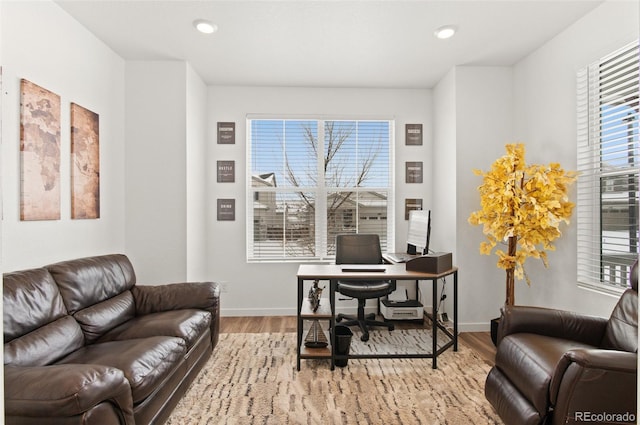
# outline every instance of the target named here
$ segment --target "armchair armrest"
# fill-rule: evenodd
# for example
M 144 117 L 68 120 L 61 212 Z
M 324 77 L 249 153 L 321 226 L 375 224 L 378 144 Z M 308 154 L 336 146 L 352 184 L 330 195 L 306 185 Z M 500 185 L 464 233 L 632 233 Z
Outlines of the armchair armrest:
M 501 309 L 502 313 L 498 333 L 498 344 L 503 337 L 513 333 L 531 333 L 572 340 L 595 346 L 600 346 L 607 324 L 607 319 L 599 317 L 586 315 L 567 311 L 539 307 L 523 306 L 505 306 Z
M 634 421 L 636 416 L 637 372 L 637 353 L 600 349 L 574 349 L 565 353 L 555 369 L 550 386 L 550 396 L 551 404 L 556 406 L 554 410 L 554 423 L 574 423 L 570 420 L 584 421 L 586 414 L 598 414 L 602 413 L 626 415 L 633 414 Z
M 196 308 L 209 310 L 218 306 L 220 290 L 217 283 L 211 282 L 187 282 L 183 283 L 176 283 L 165 285 L 150 286 L 144 285 L 137 285 L 132 288 L 132 293 L 135 298 L 136 314 L 148 314 L 157 312 L 181 309 L 185 309 Z
M 134 425 L 133 405 L 130 386 L 122 371 L 118 369 L 100 365 L 68 364 L 31 367 L 5 367 L 4 374 L 5 415 L 16 417 L 37 417 L 42 418 L 69 417 L 81 415 L 101 403 L 107 401 L 111 403 L 119 409 L 119 413 L 126 424 Z

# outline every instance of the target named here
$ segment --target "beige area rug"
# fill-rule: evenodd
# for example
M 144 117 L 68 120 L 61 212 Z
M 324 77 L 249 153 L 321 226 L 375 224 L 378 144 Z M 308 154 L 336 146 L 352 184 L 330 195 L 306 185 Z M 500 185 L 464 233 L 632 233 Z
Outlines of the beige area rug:
M 350 359 L 347 367 L 331 371 L 328 360 L 301 360 L 301 371 L 296 371 L 296 333 L 276 333 L 272 334 L 222 334 L 212 357 L 197 377 L 168 420 L 166 425 L 205 424 L 396 424 L 400 425 L 417 424 L 502 424 L 484 396 L 484 382 L 490 367 L 472 350 L 460 342 L 458 353 L 448 350 L 438 357 L 438 369 L 433 371 L 431 359 Z
M 403 330 L 397 329 L 393 331 L 382 329 L 371 331 L 369 340 L 365 342 L 361 341 L 361 330 L 352 328 L 353 335 L 350 346 L 350 354 L 371 355 L 400 354 L 430 354 L 432 351 L 432 343 L 431 330 L 421 330 L 409 329 Z M 451 340 L 440 330 L 438 331 L 437 348 L 441 348 Z M 430 358 L 422 361 L 431 362 Z M 325 334 L 329 335 L 328 330 Z M 440 357 L 437 358 L 439 363 Z

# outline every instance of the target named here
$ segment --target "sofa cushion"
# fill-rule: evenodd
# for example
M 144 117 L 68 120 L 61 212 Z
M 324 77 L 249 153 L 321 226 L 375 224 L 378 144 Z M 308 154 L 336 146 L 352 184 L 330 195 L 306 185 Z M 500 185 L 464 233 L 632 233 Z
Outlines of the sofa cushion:
M 105 333 L 123 323 L 127 322 L 135 317 L 135 305 L 131 292 L 128 290 L 119 295 L 81 310 L 74 314 L 74 318 L 78 321 L 85 335 L 87 343 L 93 343 Z
M 113 297 L 131 289 L 135 284 L 136 279 L 133 267 L 126 256 L 119 254 L 107 255 L 77 259 L 53 264 L 46 267 L 52 275 L 58 286 L 68 312 L 73 315 L 78 311 Z
M 42 366 L 50 364 L 80 348 L 84 345 L 84 337 L 82 331 L 76 321 L 70 316 L 63 316 L 62 318 L 41 327 L 21 337 L 12 340 L 4 345 L 4 365 L 9 366 Z
M 77 363 L 110 366 L 122 370 L 131 387 L 133 403 L 135 404 L 143 400 L 147 397 L 172 375 L 177 368 L 184 367 L 184 358 L 186 351 L 185 341 L 180 338 L 166 337 L 160 337 L 147 338 L 99 343 L 86 346 L 78 350 L 61 360 L 58 364 L 68 364 Z
M 185 309 L 181 310 L 175 310 L 150 314 L 133 318 L 102 336 L 97 342 L 103 342 L 115 340 L 122 340 L 140 338 L 144 338 L 152 336 L 167 336 L 180 337 L 186 342 L 187 350 L 191 349 L 200 335 L 202 335 L 210 325 L 211 319 L 211 314 L 205 311 L 190 309 Z
M 535 334 L 522 333 L 506 335 L 499 343 L 496 355 L 496 366 L 513 384 L 525 398 L 530 401 L 537 411 L 544 417 L 549 407 L 551 378 L 556 366 L 566 351 L 577 348 L 595 348 L 583 343 Z
M 55 281 L 46 269 L 40 268 L 3 274 L 3 320 L 4 342 L 8 342 L 31 331 L 65 316 L 67 312 Z
M 52 277 L 46 269 L 41 268 L 3 274 L 3 281 L 4 364 L 12 366 L 39 366 L 46 365 L 63 357 L 84 345 L 84 337 L 76 321 L 68 315 L 57 287 Z

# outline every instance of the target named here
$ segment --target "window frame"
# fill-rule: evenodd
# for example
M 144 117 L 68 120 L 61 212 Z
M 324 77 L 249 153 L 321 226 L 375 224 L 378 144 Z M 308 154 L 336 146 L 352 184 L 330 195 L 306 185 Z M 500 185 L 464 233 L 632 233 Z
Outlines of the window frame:
M 578 286 L 606 294 L 619 295 L 627 288 L 630 265 L 626 263 L 638 258 L 638 252 L 632 252 L 633 239 L 637 250 L 638 226 L 638 163 L 640 147 L 638 130 L 640 115 L 637 108 L 640 103 L 638 91 L 638 74 L 640 70 L 637 39 L 579 70 L 577 76 L 577 157 L 578 169 L 577 222 L 577 278 Z M 606 194 L 611 193 L 609 204 L 613 204 L 617 193 L 636 193 L 628 196 L 628 202 L 624 203 L 628 211 L 625 225 L 630 235 L 627 239 L 606 231 L 605 226 L 617 226 L 618 222 L 604 222 L 613 218 L 604 216 L 607 205 Z M 614 119 L 616 112 L 611 113 L 612 104 L 603 98 L 611 97 L 613 92 L 616 99 L 626 95 L 621 106 L 628 107 L 635 122 L 625 134 L 617 137 L 618 141 L 613 146 L 606 133 L 610 130 L 607 126 L 625 119 Z M 612 146 L 618 148 L 626 144 L 627 148 L 617 151 L 631 156 L 631 167 L 613 163 L 620 160 L 609 152 Z M 627 241 L 629 253 L 610 245 L 608 254 L 604 247 L 608 239 L 614 239 L 615 243 Z M 623 190 L 612 191 L 614 179 L 625 177 L 627 182 Z M 616 72 L 612 78 L 616 85 L 611 85 L 610 75 L 604 75 L 612 70 Z M 622 68 L 617 62 L 629 62 L 629 68 Z M 632 235 L 634 223 L 636 230 L 635 239 Z M 635 85 L 630 91 L 624 86 Z M 625 56 L 632 59 L 618 60 Z M 616 87 L 615 91 L 611 91 L 610 86 Z M 619 79 L 620 74 L 627 79 Z M 609 63 L 615 64 L 610 69 Z
M 395 251 L 395 140 L 396 134 L 394 118 L 385 117 L 321 116 L 316 115 L 304 116 L 281 114 L 277 115 L 267 114 L 249 114 L 246 118 L 246 157 L 247 171 L 246 196 L 247 204 L 245 217 L 246 221 L 246 261 L 252 263 L 332 262 L 336 254 L 328 252 L 327 234 L 329 234 L 327 215 L 327 199 L 332 193 L 345 192 L 363 193 L 386 192 L 386 238 L 381 237 L 381 243 L 383 251 Z M 324 167 L 323 155 L 316 156 L 317 185 L 296 187 L 292 186 L 280 187 L 260 188 L 260 192 L 282 193 L 308 192 L 315 194 L 315 218 L 312 224 L 316 229 L 315 234 L 315 256 L 274 256 L 260 257 L 255 255 L 254 242 L 255 223 L 254 198 L 258 192 L 252 184 L 253 174 L 253 165 L 252 122 L 258 120 L 291 121 L 314 121 L 318 129 L 318 152 L 324 152 L 325 136 L 324 131 L 326 122 L 330 121 L 341 122 L 375 122 L 380 121 L 388 124 L 388 164 L 387 171 L 388 187 L 331 187 L 326 185 L 325 176 L 321 171 Z M 341 211 L 338 218 L 344 218 L 346 213 L 352 215 L 352 225 L 347 229 L 341 229 L 348 232 L 352 229 L 357 230 L 360 222 L 359 215 L 357 209 Z

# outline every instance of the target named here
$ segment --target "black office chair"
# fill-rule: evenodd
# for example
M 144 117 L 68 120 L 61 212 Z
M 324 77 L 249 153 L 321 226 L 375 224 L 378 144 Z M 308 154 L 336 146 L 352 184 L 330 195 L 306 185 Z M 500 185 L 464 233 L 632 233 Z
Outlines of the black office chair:
M 376 326 L 387 327 L 390 331 L 394 329 L 393 323 L 376 321 L 373 312 L 365 317 L 364 310 L 366 299 L 378 298 L 388 295 L 396 289 L 395 281 L 381 280 L 373 281 L 338 281 L 336 290 L 341 294 L 358 300 L 357 318 L 341 314 L 335 319 L 339 322 L 344 319 L 349 320 L 343 324 L 349 326 L 358 325 L 362 331 L 361 341 L 369 340 L 369 326 Z M 336 236 L 336 264 L 382 264 L 383 261 L 378 234 L 346 234 Z

